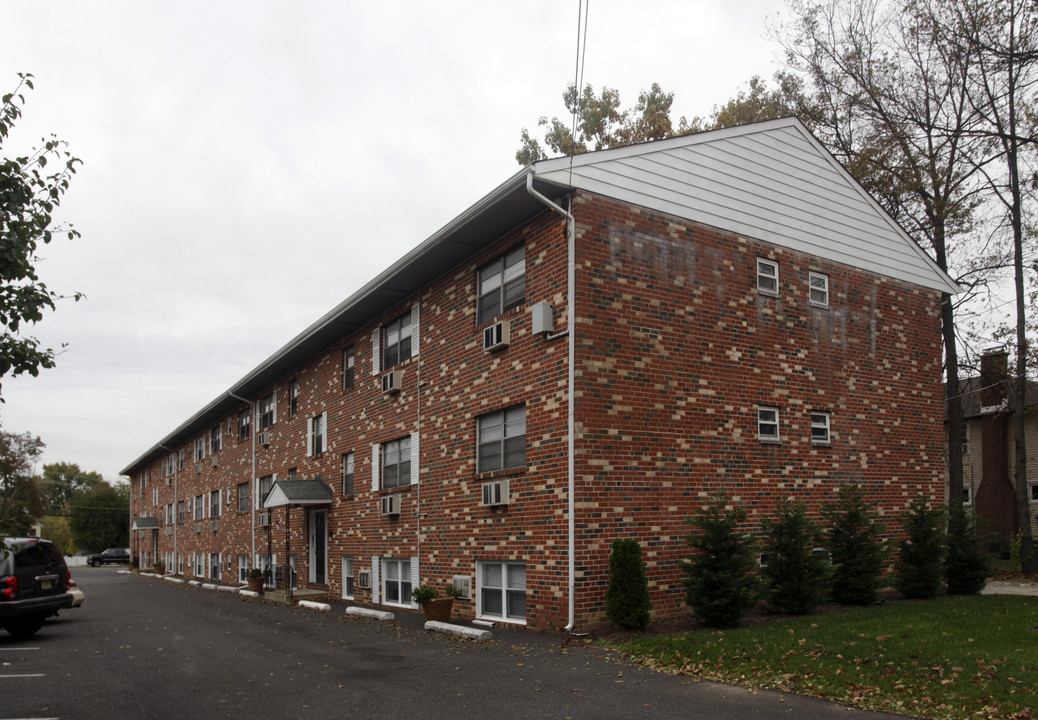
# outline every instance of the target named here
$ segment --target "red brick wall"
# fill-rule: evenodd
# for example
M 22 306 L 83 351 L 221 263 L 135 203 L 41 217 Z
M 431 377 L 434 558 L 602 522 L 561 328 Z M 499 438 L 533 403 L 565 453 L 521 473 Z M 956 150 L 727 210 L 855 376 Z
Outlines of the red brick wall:
M 615 537 L 639 537 L 647 563 L 655 616 L 686 612 L 679 562 L 685 555 L 686 520 L 713 491 L 724 490 L 748 508 L 753 526 L 785 496 L 804 497 L 816 509 L 842 482 L 863 482 L 889 516 L 921 489 L 939 498 L 942 476 L 938 294 L 665 216 L 631 209 L 603 198 L 580 194 L 573 205 L 577 221 L 577 564 L 576 630 L 602 626 L 610 544 Z M 370 569 L 371 557 L 421 559 L 421 581 L 441 588 L 455 574 L 475 577 L 478 560 L 525 560 L 528 625 L 542 629 L 560 629 L 567 621 L 567 529 L 566 362 L 568 337 L 551 340 L 531 335 L 528 306 L 541 300 L 553 303 L 556 331 L 566 330 L 566 223 L 546 211 L 495 244 L 276 384 L 278 405 L 269 448 L 257 448 L 256 475 L 322 477 L 334 490 L 329 539 L 329 589 L 335 597 L 342 591 L 341 557 L 353 557 L 355 571 Z M 232 491 L 217 532 L 195 533 L 191 518 L 179 526 L 179 551 L 227 552 L 233 558 L 224 583 L 237 579 L 237 554 L 250 552 L 250 514 L 237 513 L 236 485 L 251 478 L 250 441 L 238 443 L 236 416 L 215 469 L 206 460 L 196 475 L 193 461 L 177 477 L 180 500 L 218 486 Z M 519 403 L 527 407 L 527 467 L 504 474 L 511 483 L 511 504 L 500 508 L 482 508 L 475 459 L 477 417 Z M 526 304 L 501 316 L 511 322 L 512 345 L 505 351 L 486 354 L 476 316 L 476 279 L 479 266 L 520 242 L 526 243 Z M 421 484 L 404 488 L 400 517 L 381 517 L 371 485 L 371 446 L 420 432 Z M 420 354 L 403 364 L 402 393 L 385 397 L 372 370 L 371 331 L 408 310 L 420 301 Z M 147 490 L 134 494 L 134 514 L 157 514 L 174 498 L 155 463 Z M 782 443 L 768 446 L 756 440 L 757 403 L 781 408 Z M 756 257 L 774 258 L 780 265 L 780 298 L 757 295 Z M 306 515 L 294 509 L 290 523 L 300 582 L 308 580 Z M 807 270 L 829 274 L 831 301 L 827 311 L 807 307 Z M 306 458 L 307 420 L 328 412 L 328 451 Z M 825 448 L 810 444 L 810 410 L 832 412 L 833 442 Z M 356 387 L 342 389 L 342 350 L 356 345 Z M 355 494 L 342 497 L 341 457 L 355 452 Z M 274 509 L 273 550 L 284 563 L 284 509 Z M 288 384 L 299 381 L 299 414 L 289 416 Z M 455 617 L 473 617 L 475 599 L 455 602 Z M 266 530 L 257 529 L 257 553 L 266 553 Z M 160 550 L 172 549 L 172 537 L 159 530 Z M 152 509 L 151 490 L 158 482 L 160 502 Z M 357 589 L 356 601 L 369 602 L 370 591 Z

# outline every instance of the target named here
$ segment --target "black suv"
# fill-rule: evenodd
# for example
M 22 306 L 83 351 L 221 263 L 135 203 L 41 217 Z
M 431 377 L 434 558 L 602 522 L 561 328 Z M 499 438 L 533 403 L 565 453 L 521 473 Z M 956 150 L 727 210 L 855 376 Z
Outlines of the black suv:
M 96 567 L 106 564 L 125 564 L 129 563 L 129 550 L 122 548 L 110 548 L 105 550 L 101 553 L 89 555 L 86 560 L 91 566 Z
M 70 580 L 70 575 L 61 552 L 49 541 L 38 538 L 3 538 L 0 544 L 0 626 L 17 638 L 28 638 L 38 631 L 46 618 L 72 605 L 73 596 L 67 592 Z

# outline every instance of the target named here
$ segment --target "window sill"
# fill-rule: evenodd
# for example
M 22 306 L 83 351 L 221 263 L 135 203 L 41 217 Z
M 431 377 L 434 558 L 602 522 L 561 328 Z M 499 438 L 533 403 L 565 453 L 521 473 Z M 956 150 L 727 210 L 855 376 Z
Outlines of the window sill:
M 771 298 L 779 298 L 779 292 L 775 291 L 766 290 L 758 288 L 758 295 Z
M 763 445 L 777 446 L 782 445 L 782 440 L 779 438 L 772 439 L 762 438 L 758 438 L 760 444 Z
M 506 477 L 512 477 L 524 475 L 528 472 L 528 466 L 519 466 L 519 467 L 490 471 L 475 474 L 472 481 L 479 482 Z
M 809 301 L 809 307 L 820 310 L 826 310 L 827 312 L 832 307 L 828 304 L 819 303 L 814 301 Z
M 832 441 L 812 441 L 812 446 L 822 448 L 828 448 L 832 447 Z
M 498 624 L 503 624 L 526 627 L 527 623 L 526 619 L 503 618 L 495 616 L 491 616 L 480 615 L 476 619 L 487 622 Z

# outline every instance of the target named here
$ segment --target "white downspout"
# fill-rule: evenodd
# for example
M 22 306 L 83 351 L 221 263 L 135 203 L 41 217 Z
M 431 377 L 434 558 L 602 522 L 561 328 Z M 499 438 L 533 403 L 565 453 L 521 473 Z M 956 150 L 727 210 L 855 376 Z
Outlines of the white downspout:
M 573 634 L 575 623 L 575 464 L 574 456 L 575 442 L 575 239 L 575 220 L 572 214 L 534 189 L 533 184 L 534 172 L 531 168 L 526 177 L 526 185 L 528 193 L 567 219 L 567 303 L 568 357 L 568 410 L 567 414 L 568 434 L 567 444 L 568 454 L 567 474 L 568 479 L 568 623 L 563 630 Z
M 249 562 L 250 569 L 256 562 L 256 495 L 257 491 L 256 482 L 256 429 L 255 425 L 259 425 L 255 421 L 255 402 L 239 396 L 229 391 L 228 396 L 246 403 L 250 406 L 250 417 L 251 461 L 251 477 L 249 482 L 251 515 L 251 554 Z

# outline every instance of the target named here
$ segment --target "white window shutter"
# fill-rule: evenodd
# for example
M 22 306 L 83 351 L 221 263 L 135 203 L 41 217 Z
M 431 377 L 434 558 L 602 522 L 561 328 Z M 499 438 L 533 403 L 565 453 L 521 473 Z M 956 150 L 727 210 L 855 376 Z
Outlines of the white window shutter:
M 307 422 L 307 430 L 306 453 L 306 457 L 311 457 L 313 452 L 313 418 L 309 418 Z
M 380 604 L 380 560 L 379 556 L 372 556 L 371 573 L 371 580 L 372 604 Z
M 372 333 L 372 368 L 371 372 L 372 376 L 377 376 L 381 369 L 380 349 L 381 341 L 381 328 L 376 328 Z
M 411 318 L 411 353 L 412 357 L 419 355 L 420 341 L 420 305 L 416 303 L 412 305 Z
M 321 420 L 321 427 L 323 438 L 323 451 L 326 452 L 330 451 L 330 437 L 328 427 L 328 416 L 327 411 L 322 413 Z
M 419 449 L 419 433 L 415 432 L 411 434 L 410 443 L 410 484 L 417 485 L 419 481 L 419 473 L 420 469 L 419 460 L 420 456 Z
M 412 588 L 417 588 L 419 585 L 420 574 L 419 573 L 419 558 L 416 556 L 410 558 L 410 562 L 411 582 Z M 417 607 L 417 604 L 412 596 L 410 602 L 412 607 Z
M 277 393 L 276 389 L 272 391 L 273 398 L 272 415 L 272 424 L 276 424 L 277 420 Z
M 379 489 L 380 483 L 380 469 L 381 445 L 377 443 L 372 445 L 372 491 L 376 493 Z

